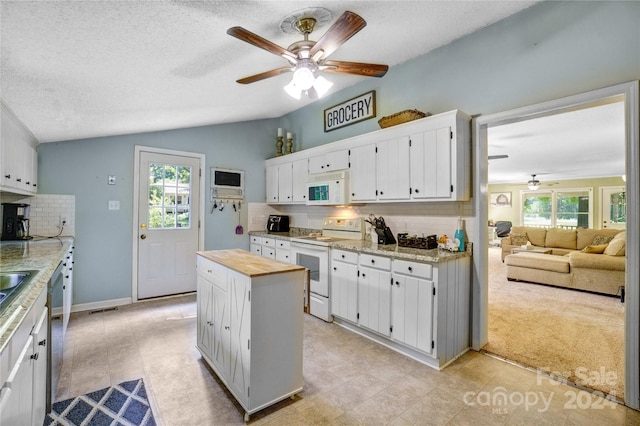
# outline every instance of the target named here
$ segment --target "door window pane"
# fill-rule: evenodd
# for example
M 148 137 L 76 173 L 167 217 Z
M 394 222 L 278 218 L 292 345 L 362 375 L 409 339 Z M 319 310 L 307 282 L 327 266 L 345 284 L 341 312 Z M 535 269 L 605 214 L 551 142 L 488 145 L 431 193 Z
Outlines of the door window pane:
M 149 200 L 148 225 L 149 229 L 163 229 L 190 228 L 190 200 L 192 172 L 191 167 L 180 166 L 152 162 L 149 166 Z
M 609 221 L 612 223 L 626 223 L 626 195 L 624 191 L 617 193 L 611 194 L 610 198 L 610 202 Z

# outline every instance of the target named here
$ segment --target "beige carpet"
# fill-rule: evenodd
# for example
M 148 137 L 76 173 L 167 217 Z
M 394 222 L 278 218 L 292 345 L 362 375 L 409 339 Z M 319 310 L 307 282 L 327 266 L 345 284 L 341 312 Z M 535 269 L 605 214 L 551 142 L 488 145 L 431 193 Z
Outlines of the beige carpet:
M 624 389 L 623 361 L 624 327 L 624 306 L 617 298 L 529 283 L 506 281 L 506 267 L 500 260 L 500 247 L 489 247 L 489 342 L 482 350 L 531 368 L 540 369 L 567 379 L 571 382 L 612 395 L 622 401 Z

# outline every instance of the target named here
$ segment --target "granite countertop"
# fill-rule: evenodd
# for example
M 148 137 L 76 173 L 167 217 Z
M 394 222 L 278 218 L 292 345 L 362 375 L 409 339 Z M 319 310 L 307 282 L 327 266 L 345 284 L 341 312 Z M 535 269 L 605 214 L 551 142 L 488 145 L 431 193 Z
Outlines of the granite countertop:
M 457 259 L 471 255 L 471 244 L 466 252 L 450 252 L 446 250 L 436 249 L 429 250 L 404 247 L 400 247 L 396 244 L 387 245 L 375 244 L 368 240 L 340 240 L 328 244 L 333 248 L 340 249 L 389 257 L 396 259 L 401 259 L 422 262 L 438 263 Z M 289 240 L 296 237 L 304 235 L 308 235 L 308 233 L 269 233 L 265 231 L 252 231 L 248 234 L 264 237 L 272 237 L 276 239 Z
M 0 352 L 2 352 L 15 331 L 23 320 L 42 291 L 47 288 L 47 283 L 60 262 L 73 244 L 73 237 L 59 237 L 46 239 L 23 241 L 4 241 L 0 243 L 0 270 L 4 272 L 27 270 L 37 270 L 38 272 L 35 276 L 20 292 L 0 316 Z
M 293 264 L 286 263 L 259 256 L 241 249 L 232 249 L 228 250 L 199 251 L 197 254 L 217 263 L 221 265 L 225 266 L 250 277 L 254 277 L 304 270 L 304 267 Z

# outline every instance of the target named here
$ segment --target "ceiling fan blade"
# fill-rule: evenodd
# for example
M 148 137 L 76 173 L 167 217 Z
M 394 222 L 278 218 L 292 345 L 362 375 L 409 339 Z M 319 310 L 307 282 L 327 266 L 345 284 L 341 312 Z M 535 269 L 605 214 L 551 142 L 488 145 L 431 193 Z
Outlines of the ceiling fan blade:
M 388 65 L 340 61 L 329 61 L 324 62 L 320 67 L 320 69 L 326 72 L 337 73 L 352 74 L 373 77 L 383 77 L 386 73 L 388 69 Z
M 507 155 L 489 155 L 488 158 L 488 160 L 503 159 L 510 157 Z
M 290 59 L 295 63 L 297 56 L 292 52 L 241 27 L 238 26 L 227 29 L 227 34 L 274 54 Z
M 279 75 L 286 72 L 290 72 L 292 69 L 289 67 L 283 67 L 264 72 L 253 75 L 239 79 L 237 82 L 241 84 L 248 84 L 256 82 L 265 79 Z
M 314 57 L 316 61 L 320 60 L 329 56 L 342 44 L 366 26 L 366 21 L 358 15 L 349 11 L 345 11 L 334 23 L 316 43 L 310 50 L 310 57 Z M 316 54 L 322 50 L 321 56 L 315 57 Z

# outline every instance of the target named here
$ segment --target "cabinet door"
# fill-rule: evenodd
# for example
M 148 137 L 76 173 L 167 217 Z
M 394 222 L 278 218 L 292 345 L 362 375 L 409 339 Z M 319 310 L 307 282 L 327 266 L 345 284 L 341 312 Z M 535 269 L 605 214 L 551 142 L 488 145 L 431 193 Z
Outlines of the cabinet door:
M 350 160 L 350 175 L 351 201 L 376 201 L 376 148 L 375 144 L 371 144 L 351 149 Z
M 278 166 L 270 166 L 266 168 L 266 203 L 277 203 L 278 201 Z
M 29 425 L 32 421 L 32 414 L 33 378 L 32 351 L 33 339 L 30 335 L 17 360 L 11 371 L 5 384 L 6 387 L 2 389 L 0 401 L 0 425 Z
M 409 137 L 407 136 L 380 142 L 377 146 L 376 165 L 378 200 L 410 200 L 410 170 Z
M 211 359 L 213 351 L 213 326 L 214 322 L 213 297 L 213 284 L 199 275 L 197 277 L 197 314 L 198 318 L 197 325 L 197 345 L 200 350 Z
M 360 275 L 358 279 L 358 295 L 359 317 L 359 324 L 370 329 L 386 336 L 390 336 L 391 286 L 391 272 L 360 266 Z
M 394 275 L 392 290 L 392 313 L 393 339 L 418 349 L 429 354 L 432 352 L 433 326 L 433 292 L 434 286 L 432 281 L 403 275 Z
M 73 297 L 73 253 L 70 251 L 65 258 L 65 265 L 63 280 L 63 341 L 64 341 L 69 322 L 72 305 Z
M 451 127 L 446 127 L 434 130 L 411 135 L 410 162 L 412 197 L 414 199 L 445 198 L 451 198 L 451 144 Z
M 230 321 L 229 325 L 230 341 L 230 367 L 229 384 L 236 392 L 240 400 L 246 404 L 248 399 L 249 386 L 250 360 L 250 330 L 251 325 L 250 278 L 229 269 L 228 274 L 229 288 L 228 286 Z
M 33 361 L 33 394 L 32 425 L 40 425 L 45 417 L 46 413 L 47 377 L 47 360 L 48 356 L 47 345 L 50 343 L 47 341 L 48 323 L 48 309 L 45 307 L 32 333 L 33 339 L 33 352 L 34 356 Z
M 32 165 L 31 170 L 32 168 L 31 177 L 31 191 L 37 194 L 38 167 L 38 157 L 37 152 L 35 148 L 31 148 L 31 163 Z
M 230 368 L 230 333 L 228 293 L 217 285 L 213 285 L 212 292 L 212 305 L 213 309 L 211 330 L 212 328 L 212 352 L 210 358 L 213 362 L 225 376 L 229 374 Z
M 278 201 L 281 203 L 292 203 L 292 184 L 293 186 L 292 177 L 293 177 L 292 170 L 292 163 L 286 163 L 278 166 Z
M 326 154 L 327 166 L 327 171 L 332 171 L 345 170 L 349 168 L 349 150 L 336 150 L 338 151 L 333 151 Z
M 333 261 L 331 275 L 331 306 L 332 314 L 353 322 L 357 322 L 358 306 L 358 270 L 357 265 L 338 261 Z
M 275 252 L 275 259 L 286 263 L 292 263 L 291 260 L 291 254 L 290 250 L 282 249 L 277 248 Z
M 307 189 L 308 167 L 309 159 L 305 159 L 292 162 L 292 167 L 293 180 L 292 185 L 292 198 L 294 203 L 303 203 L 307 201 Z

